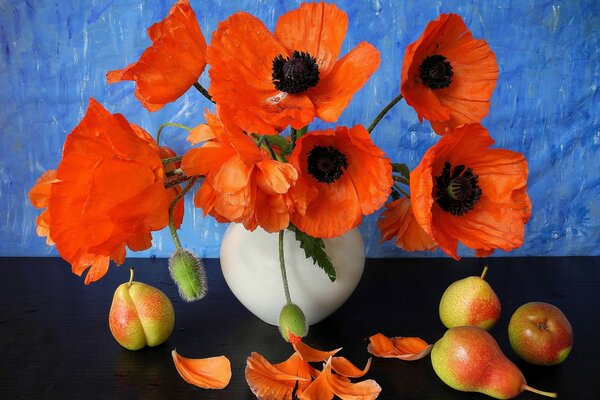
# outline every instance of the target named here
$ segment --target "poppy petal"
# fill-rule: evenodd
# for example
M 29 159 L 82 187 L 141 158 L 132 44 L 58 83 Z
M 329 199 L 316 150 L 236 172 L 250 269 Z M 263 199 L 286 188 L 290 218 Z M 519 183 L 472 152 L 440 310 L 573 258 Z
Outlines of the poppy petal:
M 372 359 L 369 358 L 366 365 L 362 370 L 357 367 L 347 359 L 344 357 L 332 357 L 331 364 L 332 369 L 338 374 L 348 378 L 359 378 L 365 375 L 369 371 L 371 364 Z
M 302 341 L 298 341 L 298 342 L 291 344 L 297 353 L 299 353 L 303 360 L 307 362 L 323 362 L 341 350 L 341 348 L 336 349 L 331 351 L 323 351 L 315 349 Z
M 379 333 L 369 338 L 370 342 L 367 349 L 369 353 L 373 354 L 374 356 L 386 358 L 396 358 L 407 361 L 412 361 L 420 359 L 426 356 L 430 353 L 432 346 L 421 339 L 417 337 L 397 337 L 389 338 L 382 334 Z
M 204 389 L 223 389 L 229 384 L 231 377 L 231 369 L 230 362 L 225 356 L 197 359 L 185 358 L 178 354 L 175 349 L 172 352 L 173 362 L 179 374 L 186 382 Z
M 253 394 L 260 400 L 280 400 L 287 399 L 291 400 L 294 388 L 300 381 L 304 381 L 305 378 L 292 374 L 283 371 L 269 363 L 266 359 L 254 351 L 248 358 L 245 373 L 247 382 Z
M 57 182 L 56 175 L 56 170 L 48 170 L 40 176 L 33 187 L 30 190 L 28 194 L 31 204 L 36 208 L 44 208 L 48 206 L 48 202 L 50 194 L 51 184 Z
M 343 111 L 348 105 L 356 92 L 363 87 L 366 82 L 379 66 L 380 60 L 379 51 L 373 46 L 366 42 L 362 42 L 337 62 L 329 73 L 321 79 L 317 86 L 308 90 L 307 94 L 316 106 L 316 112 L 318 117 L 327 122 L 335 122 Z
M 407 251 L 414 251 L 433 250 L 437 246 L 435 242 L 423 229 L 416 221 L 413 213 L 410 198 L 404 197 L 386 204 L 386 209 L 378 220 L 377 225 L 381 232 L 383 241 L 389 240 L 395 236 L 397 246 Z
M 305 52 L 316 58 L 321 77 L 326 76 L 338 59 L 342 43 L 346 34 L 348 23 L 348 15 L 333 4 L 321 3 L 302 3 L 300 7 L 281 16 L 278 21 L 275 30 L 275 35 L 289 50 Z
M 186 140 L 193 145 L 198 144 L 202 142 L 210 140 L 216 138 L 214 133 L 208 124 L 201 124 L 192 129 L 188 135 Z

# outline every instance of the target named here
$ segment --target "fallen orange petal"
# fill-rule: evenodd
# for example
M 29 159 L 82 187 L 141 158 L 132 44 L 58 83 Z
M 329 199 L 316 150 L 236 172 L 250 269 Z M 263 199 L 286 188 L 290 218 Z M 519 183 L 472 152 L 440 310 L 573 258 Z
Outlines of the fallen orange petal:
M 336 349 L 331 351 L 321 351 L 313 348 L 301 341 L 292 344 L 296 352 L 299 353 L 303 360 L 307 362 L 324 362 L 332 356 L 341 350 L 341 348 Z
M 369 371 L 371 364 L 371 358 L 368 360 L 366 365 L 363 370 L 360 369 L 344 357 L 332 357 L 331 365 L 333 370 L 338 374 L 348 378 L 359 378 L 365 375 Z
M 324 367 L 323 371 L 315 380 L 304 392 L 300 397 L 301 400 L 330 400 L 335 395 L 343 400 L 369 400 L 377 398 L 382 388 L 373 380 L 367 380 L 355 383 L 350 382 L 347 378 L 333 374 L 332 369 L 333 357 L 330 357 Z
M 179 355 L 174 348 L 172 352 L 173 360 L 176 368 L 181 377 L 187 382 L 193 385 L 206 389 L 222 389 L 227 386 L 231 378 L 231 368 L 230 361 L 224 356 L 214 357 L 210 358 L 196 359 L 186 358 Z
M 301 382 L 306 381 L 307 379 L 288 372 L 294 372 L 289 369 L 297 360 L 293 359 L 293 356 L 285 362 L 277 365 L 272 365 L 263 357 L 258 353 L 254 352 L 248 358 L 245 373 L 247 382 L 253 394 L 260 400 L 291 400 L 295 386 Z
M 408 361 L 412 361 L 420 359 L 426 356 L 430 353 L 432 346 L 423 340 L 417 337 L 399 337 L 389 338 L 379 332 L 378 334 L 369 337 L 370 343 L 368 346 L 368 352 L 378 357 L 389 358 L 396 358 Z

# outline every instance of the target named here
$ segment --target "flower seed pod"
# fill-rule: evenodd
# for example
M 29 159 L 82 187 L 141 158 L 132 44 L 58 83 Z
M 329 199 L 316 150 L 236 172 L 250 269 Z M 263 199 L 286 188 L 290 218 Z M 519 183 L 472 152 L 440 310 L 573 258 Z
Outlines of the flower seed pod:
M 308 332 L 308 327 L 304 313 L 298 306 L 292 303 L 289 303 L 282 308 L 279 319 L 279 329 L 282 336 L 287 342 L 292 342 L 294 338 L 303 338 Z
M 178 249 L 169 260 L 169 270 L 172 278 L 176 283 L 178 287 L 180 296 L 184 301 L 189 302 L 203 298 L 207 292 L 207 284 L 205 271 L 200 259 L 188 250 Z

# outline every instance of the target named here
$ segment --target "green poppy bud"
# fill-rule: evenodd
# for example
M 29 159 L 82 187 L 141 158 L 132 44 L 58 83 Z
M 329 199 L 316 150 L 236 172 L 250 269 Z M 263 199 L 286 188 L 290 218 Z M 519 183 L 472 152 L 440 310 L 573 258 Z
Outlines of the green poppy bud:
M 178 287 L 180 296 L 184 301 L 189 302 L 200 299 L 205 296 L 207 289 L 207 283 L 205 271 L 203 266 L 201 260 L 188 250 L 178 249 L 169 260 L 169 270 L 172 278 L 176 283 Z
M 303 338 L 308 332 L 308 327 L 304 313 L 297 305 L 291 303 L 284 306 L 280 314 L 279 321 L 279 329 L 282 336 L 285 340 L 289 342 L 293 341 L 293 338 Z

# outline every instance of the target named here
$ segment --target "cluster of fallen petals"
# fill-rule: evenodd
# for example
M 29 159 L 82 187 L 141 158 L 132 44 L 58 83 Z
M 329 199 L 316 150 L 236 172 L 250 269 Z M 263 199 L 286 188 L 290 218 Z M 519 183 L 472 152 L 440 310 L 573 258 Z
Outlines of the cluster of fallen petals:
M 261 400 L 291 400 L 297 398 L 303 400 L 331 400 L 336 396 L 342 400 L 359 399 L 376 399 L 381 391 L 381 387 L 372 379 L 352 383 L 350 379 L 361 378 L 369 371 L 371 363 L 370 358 L 363 370 L 357 367 L 345 358 L 335 356 L 341 349 L 330 351 L 319 351 L 300 341 L 293 344 L 294 352 L 287 360 L 277 364 L 272 364 L 259 354 L 255 352 L 248 357 L 246 368 L 246 379 L 250 388 L 256 397 Z M 309 363 L 321 363 L 322 370 L 315 368 Z

